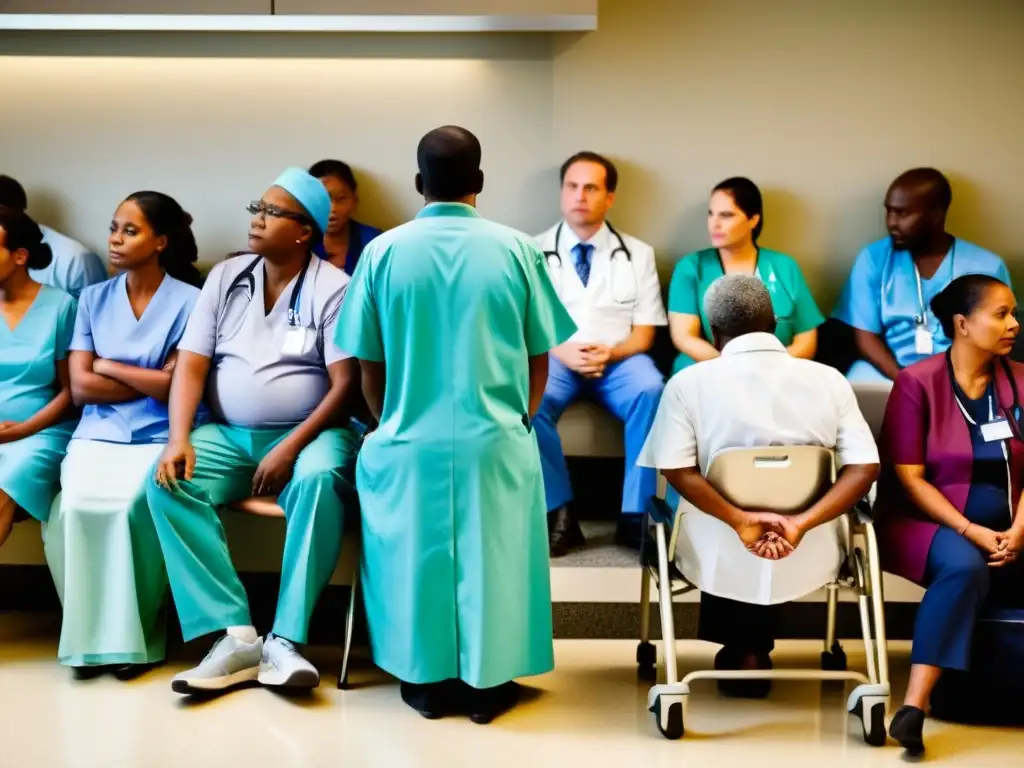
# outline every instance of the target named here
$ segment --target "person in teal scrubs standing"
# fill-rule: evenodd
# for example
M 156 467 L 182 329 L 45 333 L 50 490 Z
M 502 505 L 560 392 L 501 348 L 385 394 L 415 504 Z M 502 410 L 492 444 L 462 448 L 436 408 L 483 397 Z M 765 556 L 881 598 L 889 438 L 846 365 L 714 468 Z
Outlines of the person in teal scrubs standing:
M 7 540 L 19 511 L 45 522 L 59 487 L 60 465 L 75 424 L 68 421 L 72 405 L 67 351 L 74 331 L 75 304 L 71 296 L 58 289 L 38 283 L 29 276 L 29 269 L 45 269 L 53 256 L 38 225 L 23 212 L 0 207 L 0 546 Z
M 759 277 L 769 290 L 777 320 L 775 335 L 794 357 L 813 359 L 817 348 L 817 329 L 824 320 L 796 261 L 788 255 L 759 246 L 758 241 L 764 222 L 762 195 L 757 186 L 748 178 L 736 177 L 721 182 L 712 191 L 708 212 L 708 229 L 713 247 L 684 256 L 676 266 L 670 283 L 668 308 L 671 337 L 679 353 L 674 364 L 674 373 L 696 362 L 718 357 L 720 353 L 711 342 L 711 330 L 703 309 L 703 297 L 710 284 L 724 274 L 751 274 Z
M 375 664 L 400 679 L 403 700 L 428 719 L 461 712 L 484 724 L 516 703 L 519 689 L 514 678 L 545 673 L 554 667 L 546 508 L 539 450 L 531 422 L 545 390 L 549 350 L 570 338 L 577 329 L 555 293 L 541 253 L 530 237 L 482 218 L 474 206 L 483 185 L 480 142 L 467 130 L 449 126 L 430 131 L 419 143 L 416 186 L 427 202 L 415 220 L 379 236 L 366 250 L 350 286 L 337 328 L 337 345 L 360 360 L 364 395 L 380 426 L 367 437 L 357 463 L 357 485 L 362 508 L 364 594 Z

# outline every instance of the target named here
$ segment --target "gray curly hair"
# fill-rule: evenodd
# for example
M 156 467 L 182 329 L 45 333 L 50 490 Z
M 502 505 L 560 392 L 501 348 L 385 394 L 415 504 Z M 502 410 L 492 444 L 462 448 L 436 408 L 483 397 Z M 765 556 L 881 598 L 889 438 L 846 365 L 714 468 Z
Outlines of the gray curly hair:
M 775 316 L 769 292 L 760 279 L 750 275 L 733 274 L 720 277 L 709 286 L 704 297 L 704 311 L 710 326 L 722 336 L 734 338 L 753 332 L 773 332 L 775 327 Z

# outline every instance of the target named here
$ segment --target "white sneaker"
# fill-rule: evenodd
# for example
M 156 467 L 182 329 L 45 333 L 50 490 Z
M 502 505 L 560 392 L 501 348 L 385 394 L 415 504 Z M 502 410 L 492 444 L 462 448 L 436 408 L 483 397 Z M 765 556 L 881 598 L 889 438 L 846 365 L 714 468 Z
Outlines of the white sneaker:
M 319 686 L 320 676 L 315 667 L 298 652 L 290 641 L 270 634 L 264 646 L 258 672 L 258 680 L 262 685 L 280 687 L 313 689 Z
M 182 694 L 190 694 L 224 690 L 234 686 L 257 678 L 263 650 L 263 640 L 259 637 L 253 644 L 248 644 L 230 635 L 225 635 L 216 642 L 202 662 L 195 668 L 178 674 L 172 681 L 172 691 Z

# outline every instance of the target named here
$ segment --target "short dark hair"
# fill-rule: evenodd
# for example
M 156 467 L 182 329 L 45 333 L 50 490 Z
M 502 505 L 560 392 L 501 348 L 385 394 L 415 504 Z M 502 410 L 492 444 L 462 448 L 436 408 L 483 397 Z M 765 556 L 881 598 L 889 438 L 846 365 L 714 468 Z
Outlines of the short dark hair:
M 931 300 L 930 307 L 939 322 L 948 339 L 953 339 L 955 334 L 954 319 L 956 315 L 969 316 L 983 300 L 986 292 L 994 286 L 1006 286 L 1002 281 L 989 275 L 979 274 L 966 274 L 955 279 Z
M 754 228 L 752 234 L 752 241 L 756 244 L 763 229 L 764 219 L 762 194 L 756 184 L 746 177 L 732 177 L 721 182 L 714 187 L 712 194 L 719 191 L 726 192 L 732 198 L 735 205 L 749 218 L 755 215 L 759 216 L 759 222 Z
M 315 162 L 308 170 L 309 174 L 319 179 L 327 177 L 333 177 L 346 184 L 353 192 L 357 192 L 357 182 L 351 167 L 346 163 L 342 161 L 334 159 L 326 159 Z
M 571 166 L 578 162 L 587 162 L 599 164 L 603 167 L 606 173 L 605 183 L 607 191 L 611 192 L 615 192 L 617 188 L 619 178 L 617 169 L 613 162 L 605 157 L 595 152 L 589 151 L 581 151 L 574 154 L 563 163 L 560 170 L 560 184 L 564 182 L 566 174 Z
M 943 211 L 948 211 L 952 202 L 952 191 L 950 183 L 945 175 L 937 169 L 929 167 L 921 167 L 906 171 L 898 176 L 891 186 L 900 185 L 919 188 L 925 188 L 932 206 Z
M 29 255 L 27 267 L 34 270 L 44 269 L 49 266 L 52 260 L 52 252 L 50 246 L 43 242 L 43 234 L 37 223 L 22 210 L 8 207 L 0 207 L 0 227 L 6 234 L 4 246 L 10 251 L 25 249 Z
M 440 201 L 452 201 L 479 193 L 483 185 L 483 175 L 481 170 L 482 148 L 476 136 L 466 129 L 456 126 L 444 126 L 428 132 L 420 141 L 417 149 L 418 175 L 418 187 L 421 194 L 430 199 Z
M 0 206 L 22 211 L 27 210 L 27 197 L 25 189 L 17 180 L 10 176 L 6 175 L 0 175 Z

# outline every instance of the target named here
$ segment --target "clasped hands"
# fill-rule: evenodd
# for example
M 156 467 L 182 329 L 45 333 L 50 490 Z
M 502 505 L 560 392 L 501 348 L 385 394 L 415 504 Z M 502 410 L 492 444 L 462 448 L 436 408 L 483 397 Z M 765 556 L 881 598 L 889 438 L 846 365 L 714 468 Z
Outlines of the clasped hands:
M 733 527 L 746 549 L 756 556 L 770 560 L 777 560 L 787 557 L 796 549 L 807 530 L 804 519 L 799 515 L 788 516 L 769 512 L 743 512 L 739 522 Z
M 562 361 L 567 367 L 585 377 L 594 379 L 602 377 L 607 366 L 611 360 L 611 347 L 605 345 L 592 343 L 584 344 L 564 344 L 562 350 Z
M 1024 526 L 1017 525 L 1004 532 L 999 532 L 971 523 L 963 530 L 963 535 L 986 554 L 988 563 L 991 567 L 1002 567 L 1017 562 L 1024 544 Z

